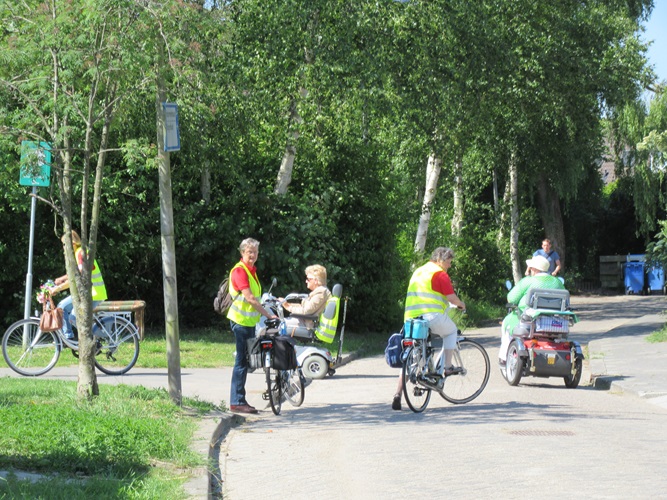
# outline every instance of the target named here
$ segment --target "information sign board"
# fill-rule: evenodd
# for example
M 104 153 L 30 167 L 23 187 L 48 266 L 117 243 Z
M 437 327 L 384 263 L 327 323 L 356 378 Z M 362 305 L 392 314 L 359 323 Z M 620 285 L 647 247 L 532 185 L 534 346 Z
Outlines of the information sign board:
M 164 151 L 180 151 L 180 133 L 178 119 L 178 106 L 174 103 L 165 103 L 162 103 L 164 114 Z
M 50 185 L 50 175 L 52 158 L 51 145 L 46 142 L 22 141 L 21 148 L 20 185 L 47 187 Z

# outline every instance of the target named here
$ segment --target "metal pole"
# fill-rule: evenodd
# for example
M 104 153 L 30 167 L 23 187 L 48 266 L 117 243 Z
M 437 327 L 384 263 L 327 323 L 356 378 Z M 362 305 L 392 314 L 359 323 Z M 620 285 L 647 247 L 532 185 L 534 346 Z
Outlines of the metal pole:
M 33 185 L 32 189 L 31 212 L 29 248 L 28 267 L 26 278 L 24 314 L 24 319 L 28 319 L 30 316 L 31 303 L 32 285 L 33 276 L 32 271 L 32 266 L 34 243 L 35 222 L 36 212 L 36 203 L 37 187 Z

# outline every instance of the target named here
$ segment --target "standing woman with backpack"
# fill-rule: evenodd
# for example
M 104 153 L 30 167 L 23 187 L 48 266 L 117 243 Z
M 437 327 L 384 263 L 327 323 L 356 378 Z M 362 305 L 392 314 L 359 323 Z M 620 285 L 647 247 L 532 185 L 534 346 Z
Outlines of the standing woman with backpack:
M 248 371 L 247 354 L 247 341 L 255 336 L 255 327 L 262 315 L 268 318 L 275 318 L 276 316 L 267 311 L 261 304 L 259 300 L 261 296 L 261 286 L 257 277 L 255 264 L 258 258 L 259 250 L 259 242 L 251 238 L 245 238 L 240 245 L 241 260 L 231 269 L 229 277 L 229 291 L 233 301 L 227 314 L 236 343 L 236 356 L 231 381 L 230 404 L 230 410 L 234 412 L 253 414 L 258 411 L 247 403 L 245 385 Z

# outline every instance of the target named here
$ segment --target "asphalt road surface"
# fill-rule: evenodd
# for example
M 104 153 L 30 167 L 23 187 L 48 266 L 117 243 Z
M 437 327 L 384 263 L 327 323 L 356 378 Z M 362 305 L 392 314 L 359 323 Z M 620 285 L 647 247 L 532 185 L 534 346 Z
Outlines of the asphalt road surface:
M 403 411 L 390 410 L 399 370 L 389 368 L 382 357 L 357 360 L 339 368 L 335 376 L 307 386 L 304 405 L 295 409 L 285 402 L 281 416 L 274 416 L 269 408 L 230 431 L 223 445 L 221 461 L 225 499 L 398 499 L 455 497 L 460 498 L 667 498 L 667 409 L 635 396 L 596 389 L 586 383 L 586 371 L 579 389 L 566 389 L 561 378 L 525 378 L 518 387 L 510 387 L 501 376 L 496 364 L 499 328 L 493 327 L 465 333 L 485 345 L 492 361 L 491 377 L 485 391 L 473 403 L 453 405 L 434 394 L 425 413 L 415 415 L 403 401 Z M 665 309 L 664 298 L 618 297 L 573 299 L 583 320 L 573 328 L 573 338 L 583 343 L 601 337 L 630 320 Z M 261 375 L 251 374 L 248 386 L 261 391 Z

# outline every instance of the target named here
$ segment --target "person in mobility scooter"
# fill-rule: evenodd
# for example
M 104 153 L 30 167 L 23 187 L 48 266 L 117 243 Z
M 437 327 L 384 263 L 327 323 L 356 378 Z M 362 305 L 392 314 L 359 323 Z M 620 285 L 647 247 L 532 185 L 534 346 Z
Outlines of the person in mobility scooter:
M 550 377 L 555 376 L 563 377 L 566 387 L 576 388 L 581 377 L 583 355 L 580 345 L 576 342 L 567 341 L 570 326 L 579 320 L 569 307 L 569 292 L 565 289 L 561 280 L 548 274 L 549 262 L 544 257 L 536 256 L 526 261 L 529 274 L 509 291 L 507 298 L 511 310 L 503 321 L 499 354 L 499 363 L 501 372 L 510 385 L 518 385 L 522 376 Z
M 299 314 L 293 313 L 286 319 L 285 334 L 291 337 L 301 344 L 296 346 L 297 358 L 305 377 L 312 379 L 321 379 L 334 374 L 336 362 L 328 349 L 314 344 L 321 342 L 327 344 L 333 343 L 338 325 L 340 309 L 340 302 L 342 295 L 342 284 L 337 284 L 333 286 L 331 295 L 327 299 L 323 311 L 318 315 Z M 339 357 L 342 347 L 342 328 L 339 340 Z M 292 296 L 288 295 L 285 300 L 290 301 Z
M 327 275 L 326 268 L 318 264 L 309 266 L 305 268 L 306 279 L 306 285 L 310 293 L 308 294 L 291 294 L 288 296 L 290 300 L 299 300 L 295 302 L 286 301 L 282 303 L 283 309 L 292 314 L 284 319 L 287 329 L 302 326 L 309 328 L 314 328 L 314 318 L 318 318 L 324 311 L 327 301 L 331 297 L 331 293 L 327 287 Z M 281 297 L 279 300 L 284 301 Z
M 339 303 L 342 292 L 342 286 L 338 284 L 334 286 L 334 295 L 327 289 L 327 272 L 324 266 L 317 264 L 308 266 L 305 270 L 307 287 L 310 291 L 309 295 L 292 293 L 284 299 L 280 299 L 283 309 L 289 311 L 290 315 L 285 318 L 285 334 L 302 343 L 296 347 L 298 361 L 306 378 L 313 379 L 320 379 L 335 373 L 333 357 L 328 349 L 312 345 L 317 341 L 332 343 L 334 339 L 338 321 Z

